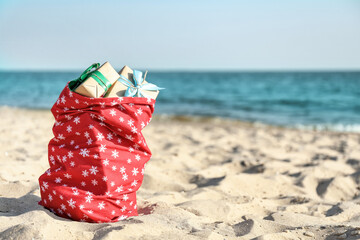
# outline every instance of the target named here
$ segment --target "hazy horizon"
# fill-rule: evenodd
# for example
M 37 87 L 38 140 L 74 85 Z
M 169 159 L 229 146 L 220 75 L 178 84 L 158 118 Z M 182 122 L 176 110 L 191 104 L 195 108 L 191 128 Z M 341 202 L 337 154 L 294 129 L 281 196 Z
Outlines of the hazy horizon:
M 356 73 L 360 72 L 360 68 L 358 69 L 214 69 L 216 68 L 210 69 L 146 69 L 141 67 L 135 69 L 139 70 L 144 71 L 146 70 L 150 72 L 163 73 L 169 73 L 174 72 L 178 73 L 185 72 L 192 72 L 199 73 L 203 72 L 228 73 L 326 73 L 326 72 L 330 73 L 334 72 L 343 73 L 341 72 L 348 73 L 352 73 L 352 72 Z M 83 72 L 87 67 L 82 68 L 84 69 L 0 69 L 0 72 L 51 72 L 68 73 Z M 114 66 L 115 70 L 119 70 L 123 67 L 118 68 Z

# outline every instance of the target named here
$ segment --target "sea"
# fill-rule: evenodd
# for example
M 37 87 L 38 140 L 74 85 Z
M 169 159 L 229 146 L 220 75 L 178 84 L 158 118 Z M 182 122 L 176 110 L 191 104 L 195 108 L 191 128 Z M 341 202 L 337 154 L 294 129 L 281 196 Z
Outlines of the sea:
M 157 100 L 154 114 L 216 117 L 236 119 L 243 121 L 262 124 L 309 129 L 360 132 L 360 72 L 203 72 L 197 71 L 173 72 L 149 72 L 146 80 L 166 89 L 161 90 Z M 17 72 L 1 71 L 0 76 L 0 105 L 5 106 L 33 109 L 50 109 L 65 86 L 67 82 L 78 77 L 82 72 Z

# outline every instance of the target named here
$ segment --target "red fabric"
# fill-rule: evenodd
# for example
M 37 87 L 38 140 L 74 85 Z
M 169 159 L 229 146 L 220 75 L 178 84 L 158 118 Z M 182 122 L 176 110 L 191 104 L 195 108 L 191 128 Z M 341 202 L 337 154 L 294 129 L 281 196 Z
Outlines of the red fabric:
M 150 121 L 154 108 L 155 100 L 151 99 L 136 97 L 108 98 L 88 98 L 73 92 L 66 86 L 51 110 L 55 118 L 53 129 L 54 138 L 50 140 L 48 147 L 49 168 L 39 179 L 41 199 L 38 203 L 47 208 L 59 216 L 79 221 L 94 222 L 115 222 L 137 214 L 136 203 L 136 192 L 142 183 L 144 171 L 144 164 L 151 158 L 151 153 L 146 143 L 141 131 Z

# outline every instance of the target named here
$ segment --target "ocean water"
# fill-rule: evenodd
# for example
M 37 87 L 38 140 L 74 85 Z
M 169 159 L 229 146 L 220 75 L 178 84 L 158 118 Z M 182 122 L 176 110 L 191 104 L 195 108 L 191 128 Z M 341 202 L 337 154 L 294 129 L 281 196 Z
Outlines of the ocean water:
M 238 119 L 245 121 L 292 127 L 326 129 L 360 132 L 360 72 L 150 72 L 147 77 L 148 81 L 166 89 L 161 91 L 157 100 L 155 114 L 215 116 Z M 81 72 L 0 72 L 0 105 L 40 109 L 50 109 L 67 82 L 78 77 Z

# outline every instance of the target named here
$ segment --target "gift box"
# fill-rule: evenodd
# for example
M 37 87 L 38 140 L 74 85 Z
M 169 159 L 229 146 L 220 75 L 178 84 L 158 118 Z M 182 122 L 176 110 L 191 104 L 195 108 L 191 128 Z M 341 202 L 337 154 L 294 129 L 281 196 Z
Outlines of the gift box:
M 113 84 L 105 96 L 106 98 L 117 97 L 129 96 L 138 97 L 145 97 L 149 98 L 156 99 L 159 93 L 159 89 L 160 90 L 164 88 L 159 88 L 153 84 L 149 83 L 145 80 L 147 71 L 144 75 L 140 71 L 134 70 L 127 66 L 124 66 L 119 73 L 120 75 L 119 79 Z
M 116 81 L 120 76 L 116 71 L 110 64 L 109 62 L 105 62 L 102 66 L 98 67 L 99 64 L 94 64 L 83 73 L 81 77 L 71 82 L 70 86 L 69 84 L 70 89 L 84 96 L 91 97 L 96 97 L 94 98 L 102 97 L 110 88 Z M 93 71 L 90 71 L 92 67 L 97 69 Z

